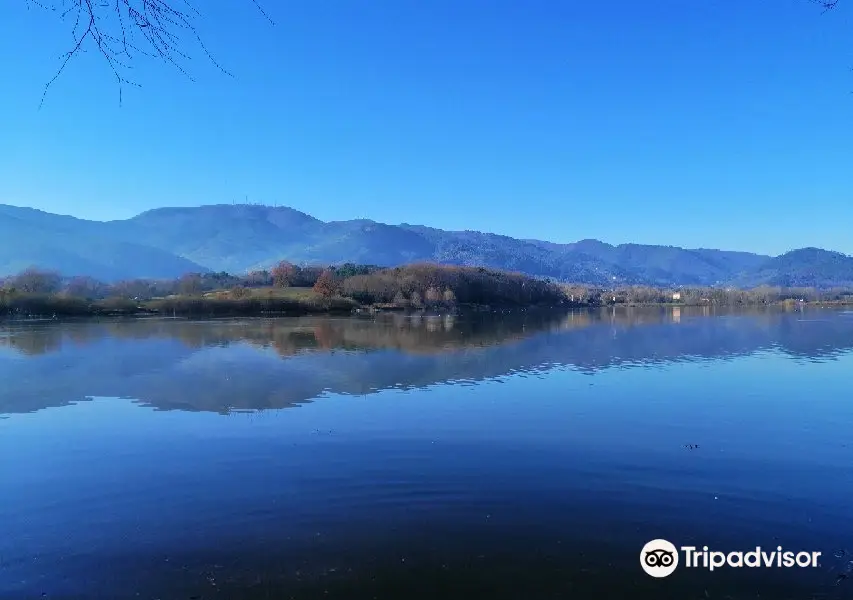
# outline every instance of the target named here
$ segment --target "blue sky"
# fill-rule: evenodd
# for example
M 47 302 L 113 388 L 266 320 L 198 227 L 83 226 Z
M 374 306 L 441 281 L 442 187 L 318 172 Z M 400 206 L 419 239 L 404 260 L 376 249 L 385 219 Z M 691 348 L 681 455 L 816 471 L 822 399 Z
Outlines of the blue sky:
M 184 38 L 192 82 L 169 65 L 137 55 L 126 74 L 142 87 L 124 88 L 122 105 L 108 65 L 93 50 L 78 56 L 51 88 L 40 110 L 41 92 L 71 45 L 70 24 L 18 0 L 6 4 L 0 23 L 0 76 L 0 202 L 97 219 L 125 218 L 151 207 L 247 201 L 291 206 L 327 220 L 365 217 L 388 223 L 410 222 L 452 229 L 476 229 L 563 242 L 586 238 L 774 252 L 812 245 L 853 253 L 853 9 L 847 0 L 828 15 L 808 0 L 619 0 L 600 2 L 524 0 L 300 0 L 263 3 L 276 25 L 270 25 L 248 0 L 206 1 L 197 29 L 212 53 L 235 77 L 220 73 L 191 38 Z

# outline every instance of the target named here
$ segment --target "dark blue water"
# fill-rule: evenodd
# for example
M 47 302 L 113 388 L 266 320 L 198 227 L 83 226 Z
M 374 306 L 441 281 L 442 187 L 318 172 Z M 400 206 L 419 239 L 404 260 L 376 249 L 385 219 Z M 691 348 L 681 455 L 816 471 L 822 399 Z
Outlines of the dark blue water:
M 0 598 L 199 598 L 711 598 L 853 598 L 853 314 L 837 311 L 728 313 L 641 310 L 518 316 L 196 322 L 176 321 L 81 322 L 0 326 Z M 777 548 L 823 552 L 819 568 L 679 569 L 667 579 L 651 578 L 640 569 L 639 550 L 653 538 L 725 551 Z

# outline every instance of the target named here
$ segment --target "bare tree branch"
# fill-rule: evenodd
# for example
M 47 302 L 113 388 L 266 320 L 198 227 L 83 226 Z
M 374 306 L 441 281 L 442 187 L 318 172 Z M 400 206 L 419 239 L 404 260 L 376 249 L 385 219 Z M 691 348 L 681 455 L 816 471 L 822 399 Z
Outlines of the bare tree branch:
M 130 63 L 136 55 L 159 59 L 174 67 L 190 80 L 195 81 L 181 62 L 192 60 L 184 45 L 187 37 L 198 44 L 209 61 L 225 75 L 234 76 L 215 59 L 204 43 L 194 23 L 201 13 L 187 0 L 57 0 L 50 2 L 43 0 L 25 0 L 28 5 L 53 13 L 71 26 L 72 43 L 69 51 L 63 54 L 58 70 L 45 86 L 40 103 L 41 107 L 52 84 L 62 75 L 70 61 L 88 48 L 94 48 L 106 61 L 119 87 L 119 104 L 122 99 L 122 90 L 125 85 L 140 86 L 125 75 L 131 68 Z M 251 0 L 258 11 L 274 26 L 273 21 L 257 0 Z
M 840 0 L 811 0 L 811 2 L 818 5 L 822 8 L 824 13 L 833 9 L 837 6 Z
M 274 21 L 272 19 L 264 10 L 258 1 L 259 0 L 251 0 L 257 9 L 270 23 L 270 24 L 275 25 Z

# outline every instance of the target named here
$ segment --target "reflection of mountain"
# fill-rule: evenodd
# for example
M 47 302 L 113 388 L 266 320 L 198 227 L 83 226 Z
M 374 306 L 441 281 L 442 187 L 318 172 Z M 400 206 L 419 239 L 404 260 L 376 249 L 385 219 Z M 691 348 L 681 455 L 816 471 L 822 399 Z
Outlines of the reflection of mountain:
M 662 308 L 531 315 L 407 318 L 399 314 L 375 321 L 352 319 L 298 319 L 198 322 L 155 320 L 17 326 L 0 330 L 0 413 L 25 412 L 81 400 L 88 396 L 120 396 L 136 398 L 159 409 L 219 411 L 284 407 L 308 401 L 324 393 L 364 394 L 396 387 L 420 387 L 448 381 L 481 380 L 521 372 L 534 372 L 559 365 L 591 372 L 612 366 L 730 357 L 773 348 L 796 357 L 828 357 L 853 348 L 853 315 L 831 311 L 730 313 L 704 319 L 702 309 L 681 309 L 678 315 Z

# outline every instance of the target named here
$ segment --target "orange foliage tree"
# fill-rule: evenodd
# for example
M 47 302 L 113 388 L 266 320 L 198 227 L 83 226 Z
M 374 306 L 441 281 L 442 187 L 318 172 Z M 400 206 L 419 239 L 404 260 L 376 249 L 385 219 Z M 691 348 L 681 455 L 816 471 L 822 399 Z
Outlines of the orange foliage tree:
M 280 288 L 287 287 L 292 284 L 297 274 L 297 270 L 296 266 L 289 262 L 285 261 L 281 261 L 276 266 L 272 268 L 270 272 L 273 281 L 273 285 Z
M 330 269 L 322 271 L 313 287 L 313 291 L 326 298 L 333 296 L 338 292 L 338 282 L 334 274 Z

